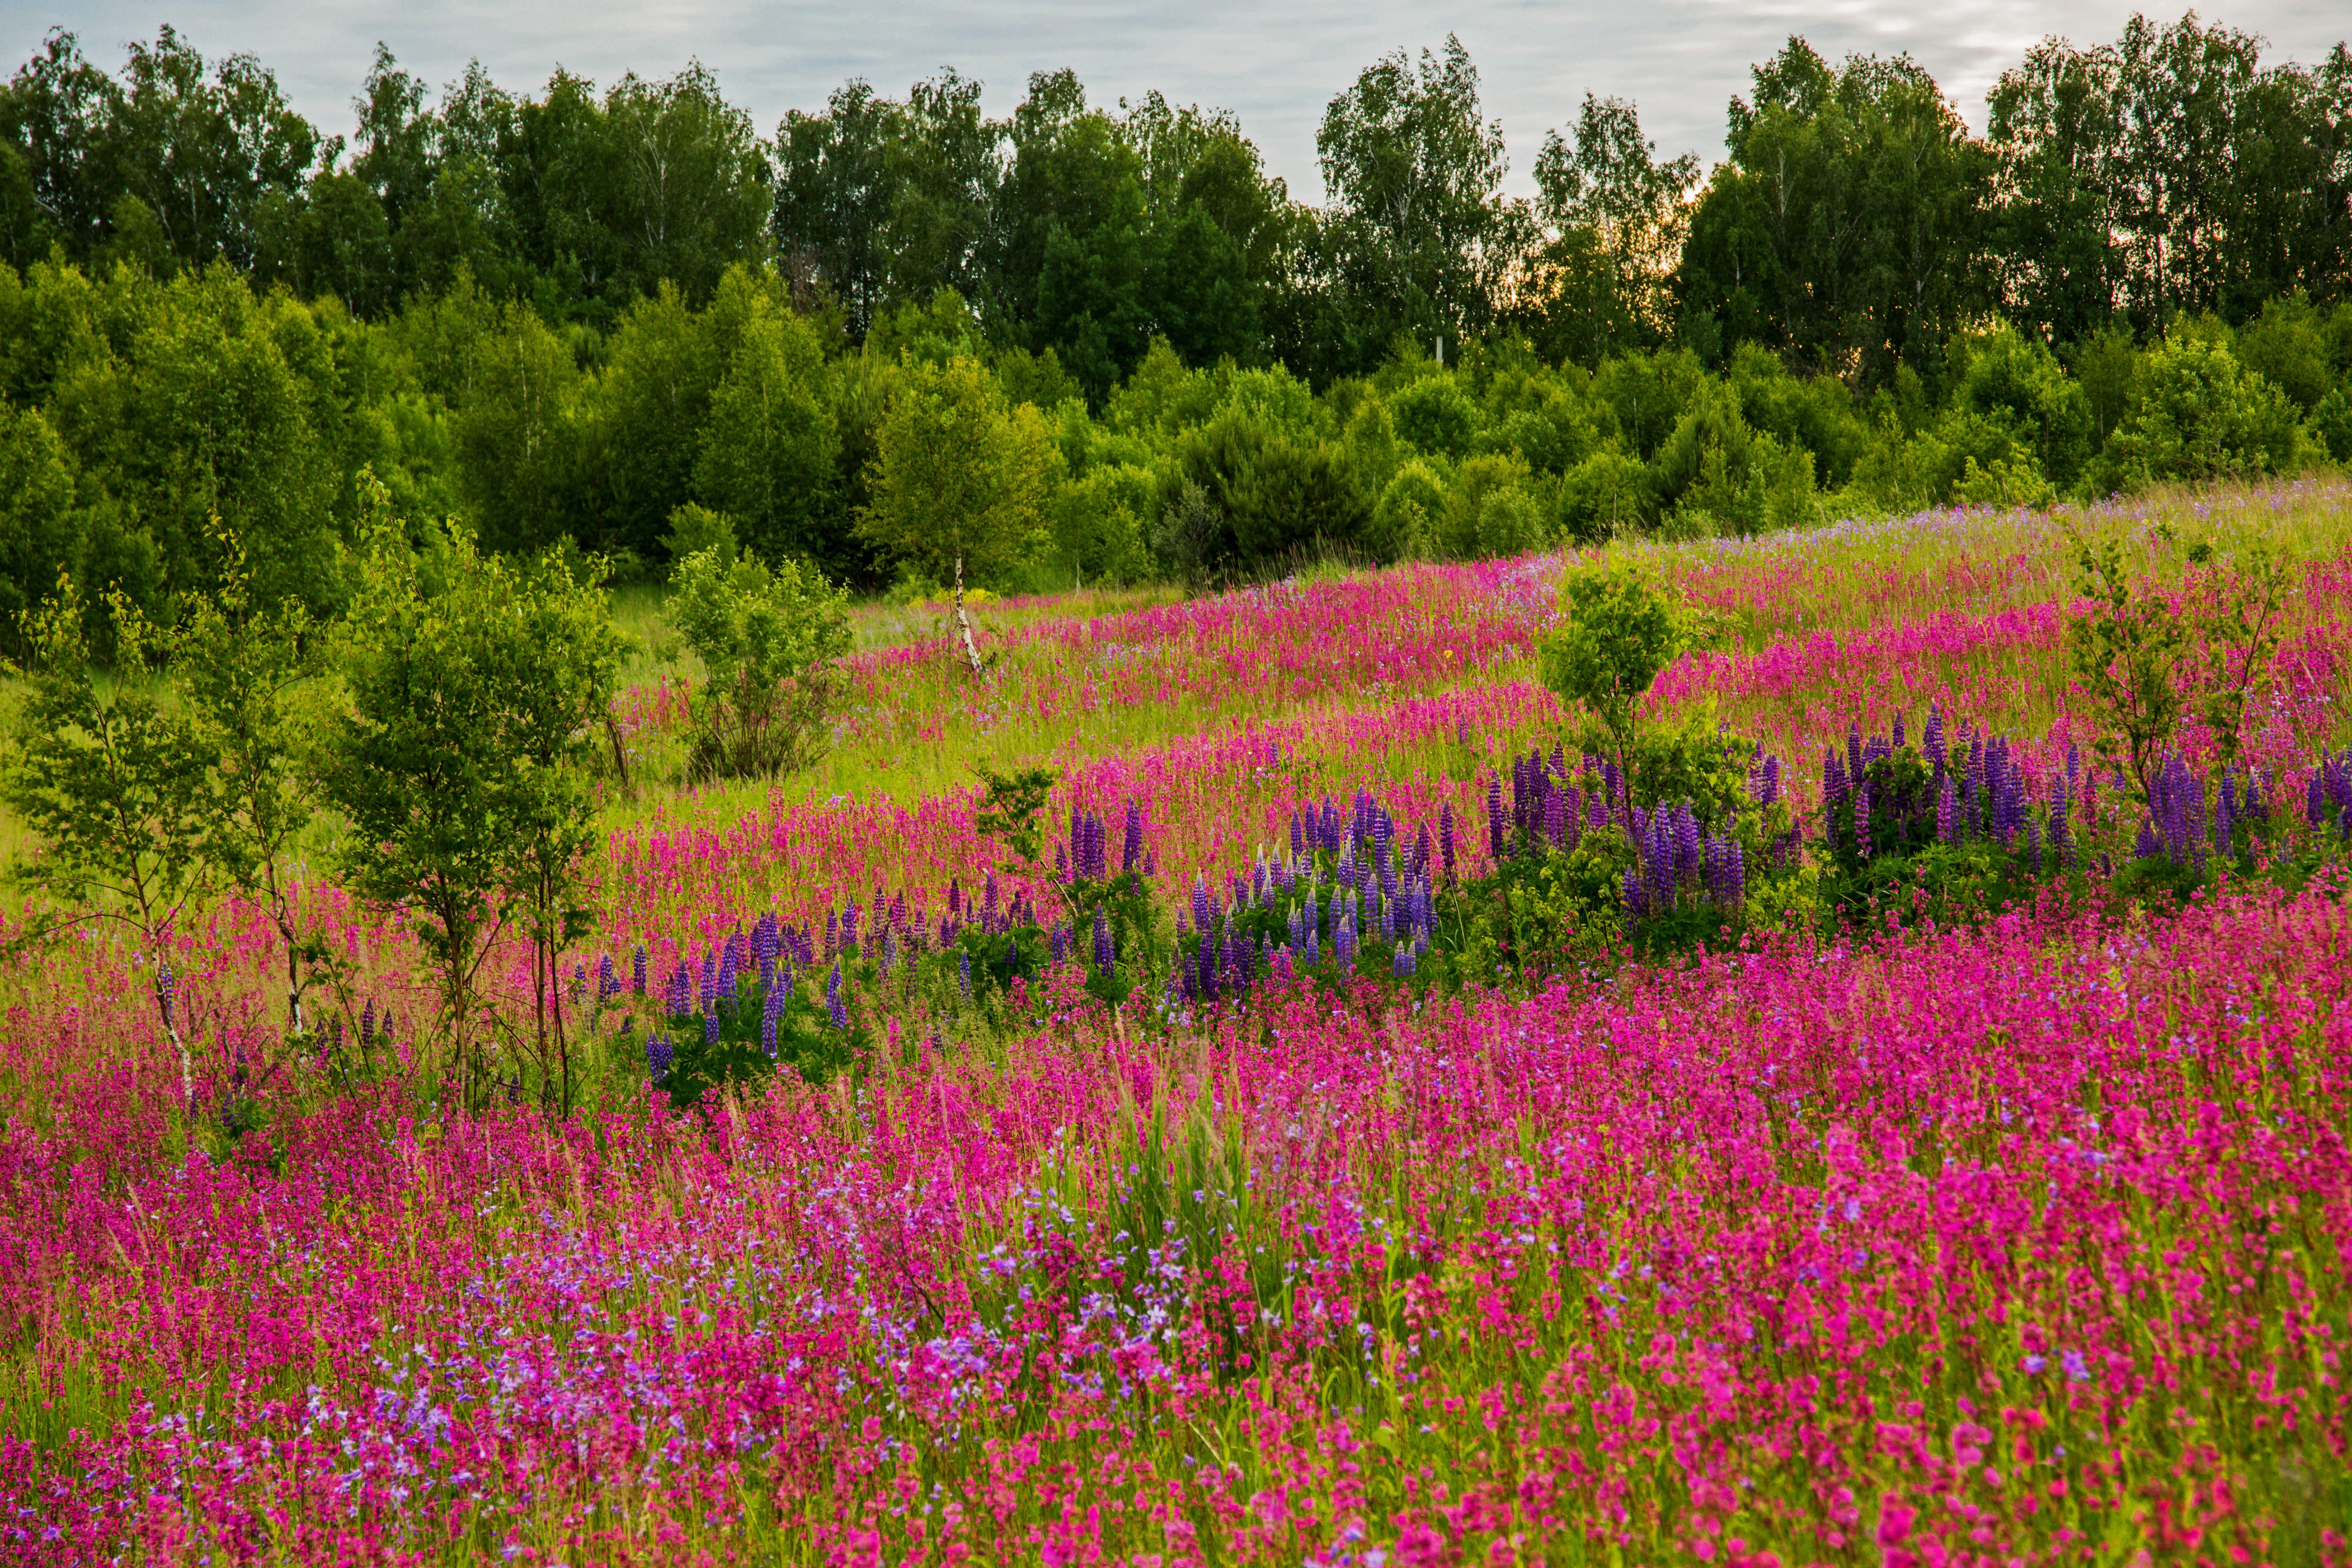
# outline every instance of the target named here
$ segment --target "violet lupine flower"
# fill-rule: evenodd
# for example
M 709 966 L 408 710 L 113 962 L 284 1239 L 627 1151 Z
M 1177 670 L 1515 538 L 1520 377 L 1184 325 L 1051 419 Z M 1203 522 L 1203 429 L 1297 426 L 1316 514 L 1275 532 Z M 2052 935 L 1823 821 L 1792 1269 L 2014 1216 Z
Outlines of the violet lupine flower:
M 1833 749 L 1825 751 L 1822 775 L 1822 796 L 1825 806 L 1832 806 L 1845 798 L 1849 788 L 1849 778 L 1843 763 Z
M 1958 794 L 1952 778 L 1948 773 L 1939 776 L 1937 805 L 1937 838 L 1939 843 L 1951 844 L 1958 841 L 1959 831 L 1959 810 Z
M 959 952 L 959 982 L 961 993 L 964 999 L 969 1000 L 971 994 L 971 964 L 970 952 L 964 951 Z
M 1622 883 L 1622 900 L 1629 920 L 1638 921 L 1646 917 L 1643 884 L 1635 869 L 1629 868 L 1623 874 Z
M 2076 850 L 2070 820 L 2071 805 L 2071 792 L 2068 780 L 2062 779 L 2054 783 L 2050 808 L 2049 845 L 2060 866 L 2072 871 L 2076 867 Z
M 672 1045 L 666 1035 L 656 1033 L 648 1036 L 646 1046 L 650 1080 L 656 1086 L 663 1082 L 670 1071 L 674 1056 Z
M 669 982 L 665 999 L 667 1013 L 673 1016 L 683 1016 L 690 1011 L 691 973 L 682 962 Z
M 1848 776 L 1858 786 L 1863 776 L 1864 763 L 1862 740 L 1857 724 L 1850 725 L 1846 744 L 1845 758 Z
M 372 1045 L 376 1033 L 376 1012 L 374 1001 L 371 997 L 365 1005 L 360 1020 L 359 1037 L 362 1045 Z
M 1505 858 L 1506 835 L 1506 821 L 1500 778 L 1490 776 L 1487 790 L 1488 837 L 1490 856 L 1498 862 Z
M 1401 940 L 1396 943 L 1391 963 L 1391 973 L 1393 978 L 1400 979 L 1409 978 L 1413 974 L 1416 962 L 1413 948 L 1409 942 Z
M 1441 869 L 1449 884 L 1454 879 L 1455 857 L 1455 829 L 1454 811 L 1451 803 L 1447 802 L 1442 805 L 1438 836 L 1438 844 Z
M 610 953 L 600 955 L 597 978 L 598 998 L 600 1002 L 607 1000 L 618 992 L 618 985 Z
M 761 1043 L 764 1053 L 772 1060 L 777 1058 L 779 1049 L 779 1022 L 782 1005 L 780 995 L 772 989 L 764 997 L 761 1024 Z
M 1717 901 L 1727 908 L 1736 909 L 1744 902 L 1745 888 L 1744 852 L 1737 840 L 1727 836 L 1719 838 L 1716 860 L 1719 880 Z
M 1872 858 L 1871 836 L 1871 788 L 1865 782 L 1854 792 L 1853 803 L 1854 837 L 1858 858 L 1865 862 Z
M 702 1014 L 703 1040 L 706 1045 L 716 1044 L 719 1031 L 719 1020 L 718 1013 L 714 1010 Z
M 648 955 L 645 946 L 641 942 L 635 946 L 632 959 L 632 989 L 634 995 L 644 996 L 646 993 Z
M 1905 715 L 1899 711 L 1893 716 L 1891 730 L 1891 751 L 1901 751 L 1905 745 Z
M 896 927 L 886 926 L 883 931 L 880 947 L 880 973 L 886 979 L 891 975 L 897 953 Z
M 1094 962 L 1097 970 L 1108 973 L 1114 967 L 1114 953 L 1111 930 L 1105 911 L 1098 907 L 1095 912 L 1093 941 Z
M 847 1024 L 845 1002 L 842 992 L 842 969 L 837 960 L 830 972 L 827 989 L 827 1008 L 833 1026 L 838 1029 L 845 1029 Z
M 1945 771 L 1948 763 L 1943 721 L 1939 705 L 1932 703 L 1923 730 L 1922 749 L 1935 771 Z
M 736 945 L 731 938 L 723 947 L 718 968 L 715 986 L 706 984 L 704 1002 L 707 1007 L 717 1002 L 731 1003 L 737 994 Z
M 715 1000 L 717 977 L 714 955 L 707 949 L 702 959 L 696 998 L 700 1007 L 706 1010 L 712 1006 Z
M 1546 838 L 1557 848 L 1566 848 L 1568 831 L 1567 797 L 1563 792 L 1554 789 L 1546 792 L 1543 829 Z
M 1672 826 L 1675 836 L 1675 867 L 1677 879 L 1685 879 L 1701 871 L 1702 837 L 1698 823 L 1689 803 L 1685 802 L 1674 814 Z

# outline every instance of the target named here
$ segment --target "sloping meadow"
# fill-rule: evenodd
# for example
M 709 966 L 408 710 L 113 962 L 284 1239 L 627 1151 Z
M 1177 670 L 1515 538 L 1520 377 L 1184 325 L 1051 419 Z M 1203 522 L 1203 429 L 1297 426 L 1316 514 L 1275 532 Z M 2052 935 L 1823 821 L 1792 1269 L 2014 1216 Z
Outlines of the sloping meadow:
M 2344 887 L 2326 870 L 2290 891 L 2222 880 L 2177 906 L 2117 907 L 2049 891 L 1963 927 L 1759 933 L 1721 952 L 1437 990 L 1278 969 L 1230 1005 L 1108 1007 L 1058 961 L 985 1013 L 849 997 L 861 1062 L 820 1089 L 783 1073 L 678 1111 L 648 1078 L 629 971 L 680 975 L 772 913 L 812 933 L 904 904 L 909 930 L 977 897 L 1047 898 L 980 828 L 973 763 L 1053 764 L 1046 823 L 1128 820 L 1161 899 L 1240 889 L 1305 808 L 1375 794 L 1402 845 L 1440 831 L 1465 879 L 1496 870 L 1488 837 L 1566 719 L 1531 668 L 1558 561 L 1391 571 L 1084 616 L 1022 604 L 990 639 L 992 679 L 975 687 L 935 639 L 860 652 L 835 757 L 798 788 L 614 795 L 593 940 L 575 956 L 589 1108 L 566 1121 L 519 1105 L 473 1118 L 431 1109 L 429 1010 L 402 922 L 314 883 L 303 908 L 341 963 L 334 1048 L 271 1027 L 272 936 L 252 909 L 226 904 L 173 942 L 199 1086 L 192 1107 L 133 972 L 160 959 L 88 931 L 0 981 L 0 1556 L 10 1561 L 1055 1563 L 1883 1562 L 2344 1561 L 2352 1493 L 2340 1355 L 2352 1327 Z M 1705 715 L 1786 760 L 1789 804 L 1819 831 L 1825 751 L 1900 718 L 2004 734 L 2020 788 L 2054 787 L 2090 733 L 2063 653 L 2075 527 L 2116 531 L 2158 582 L 2178 578 L 2185 537 L 2267 542 L 2291 564 L 2279 651 L 2257 685 L 2247 758 L 2296 823 L 2322 752 L 2345 746 L 2352 495 L 2308 485 L 2047 516 L 1949 512 L 1765 539 L 1636 546 L 1710 616 L 1711 637 L 1660 677 L 1655 716 Z M 641 758 L 691 721 L 691 685 L 651 685 L 629 710 Z M 361 1079 L 336 1065 L 363 1028 L 379 1055 Z

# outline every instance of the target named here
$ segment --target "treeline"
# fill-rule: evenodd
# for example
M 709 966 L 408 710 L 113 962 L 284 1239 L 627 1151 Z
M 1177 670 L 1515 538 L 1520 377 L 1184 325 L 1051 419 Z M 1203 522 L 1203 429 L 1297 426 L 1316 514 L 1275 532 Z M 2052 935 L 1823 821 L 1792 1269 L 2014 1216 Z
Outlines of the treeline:
M 1318 139 L 1327 205 L 1295 203 L 1230 116 L 1164 103 L 1094 107 L 1069 72 L 1037 76 L 1008 121 L 985 118 L 976 84 L 949 73 L 891 100 L 856 82 L 763 137 L 702 70 L 604 89 L 560 72 L 538 96 L 510 94 L 476 69 L 435 99 L 380 49 L 348 142 L 291 114 L 266 68 L 242 57 L 212 67 L 168 29 L 110 76 L 58 33 L 0 95 L 0 612 L 36 604 L 64 573 L 122 591 L 153 616 L 218 577 L 209 519 L 246 543 L 257 591 L 331 610 L 341 598 L 363 472 L 384 484 L 400 516 L 462 518 L 491 550 L 577 547 L 653 567 L 720 531 L 769 561 L 799 556 L 860 587 L 967 572 L 999 585 L 1259 573 L 1316 550 L 1370 559 L 1488 553 L 1634 528 L 1738 531 L 1849 510 L 2103 492 L 2152 477 L 2282 471 L 2352 450 L 2352 55 L 2265 67 L 2251 37 L 2186 18 L 2085 50 L 2052 40 L 2002 79 L 1980 139 L 1911 61 L 1853 58 L 1834 68 L 1794 38 L 1731 104 L 1727 161 L 1658 160 L 1630 104 L 1591 98 L 1538 155 L 1533 204 L 1501 195 L 1506 153 L 1462 48 L 1377 61 L 1328 106 Z M 984 524 L 944 552 L 935 524 L 968 512 L 984 496 Z

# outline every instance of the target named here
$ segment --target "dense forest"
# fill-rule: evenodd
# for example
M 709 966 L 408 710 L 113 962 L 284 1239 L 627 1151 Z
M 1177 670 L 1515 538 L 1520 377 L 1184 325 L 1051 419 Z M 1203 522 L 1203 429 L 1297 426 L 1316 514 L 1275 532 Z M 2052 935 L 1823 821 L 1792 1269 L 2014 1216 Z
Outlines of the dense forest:
M 1230 114 L 1148 98 L 1105 108 L 1067 71 L 1036 74 L 1008 120 L 985 117 L 977 83 L 949 71 L 891 100 L 856 80 L 764 135 L 704 71 L 512 92 L 476 68 L 436 95 L 379 47 L 347 139 L 294 114 L 261 61 L 209 61 L 168 27 L 110 73 L 60 31 L 0 91 L 0 623 L 72 575 L 162 615 L 218 578 L 222 537 L 242 541 L 257 589 L 331 611 L 346 593 L 353 521 L 370 472 L 404 517 L 462 518 L 489 550 L 575 547 L 649 572 L 713 530 L 866 590 L 967 574 L 1002 587 L 1266 572 L 1318 552 L 1367 560 L 1496 553 L 1633 529 L 1741 532 L 1822 515 L 1958 502 L 2009 504 L 2352 458 L 2352 63 L 2341 43 L 2318 66 L 2263 61 L 2256 38 L 2189 17 L 2087 47 L 2049 39 L 2000 79 L 1980 137 L 1908 58 L 1827 61 L 1795 37 L 1729 103 L 1724 160 L 1660 159 L 1629 102 L 1589 96 L 1535 155 L 1533 201 L 1504 195 L 1507 152 L 1462 47 L 1376 60 L 1327 107 L 1318 137 L 1325 205 L 1295 200 Z M 944 547 L 907 519 L 916 489 L 971 525 Z

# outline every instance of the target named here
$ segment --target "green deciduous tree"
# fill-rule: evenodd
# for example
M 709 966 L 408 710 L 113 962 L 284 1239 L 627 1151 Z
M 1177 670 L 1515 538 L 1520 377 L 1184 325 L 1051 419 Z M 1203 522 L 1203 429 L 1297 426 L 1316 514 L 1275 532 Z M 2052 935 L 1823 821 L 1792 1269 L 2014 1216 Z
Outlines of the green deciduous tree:
M 321 957 L 320 944 L 299 931 L 288 862 L 295 842 L 315 815 L 315 782 L 298 693 L 313 671 L 315 645 L 311 618 L 298 600 L 258 601 L 240 542 L 220 530 L 224 562 L 218 588 L 200 598 L 170 640 L 172 667 L 195 741 L 216 772 L 208 797 L 205 847 L 223 881 L 252 900 L 270 920 L 284 950 L 287 1026 L 296 1036 L 304 1031 L 305 964 Z
M 389 516 L 379 493 L 371 501 L 358 593 L 333 645 L 344 697 L 322 740 L 323 793 L 349 822 L 336 858 L 342 884 L 379 908 L 406 910 L 436 969 L 453 1093 L 478 1102 L 498 1073 L 477 1032 L 478 972 L 500 937 L 517 930 L 532 944 L 535 1030 L 530 1039 L 549 1104 L 569 1104 L 570 1056 L 557 973 L 562 950 L 588 929 L 582 887 L 595 836 L 585 771 L 609 707 L 619 647 L 602 596 L 559 554 L 520 563 L 479 553 L 462 531 L 439 539 L 434 594 L 402 524 Z
M 1587 94 L 1573 130 L 1573 142 L 1552 131 L 1536 160 L 1537 214 L 1553 236 L 1541 251 L 1543 310 L 1555 347 L 1586 363 L 1596 363 L 1613 353 L 1653 346 L 1672 330 L 1673 304 L 1669 289 L 1687 226 L 1686 195 L 1700 178 L 1696 153 L 1660 162 L 1631 101 Z
M 1615 752 L 1621 776 L 1621 808 L 1630 815 L 1642 700 L 1660 671 L 1684 650 L 1688 639 L 1685 618 L 1676 605 L 1633 564 L 1621 563 L 1591 565 L 1569 572 L 1560 581 L 1561 620 L 1543 637 L 1538 652 L 1542 679 L 1565 700 L 1580 705 L 1601 726 Z
M 193 1067 L 175 1016 L 173 984 L 164 951 L 179 920 L 214 887 L 216 866 L 211 838 L 220 779 L 193 717 L 142 677 L 146 658 L 163 648 L 163 636 L 120 594 L 105 594 L 122 678 L 101 683 L 92 673 L 79 590 L 69 577 L 60 577 L 56 594 L 27 616 L 22 633 L 33 654 L 0 763 L 0 795 L 30 832 L 38 851 L 12 868 L 15 879 L 59 901 L 64 920 L 104 919 L 132 932 L 153 963 L 146 973 L 160 1020 L 178 1053 L 184 1100 L 194 1096 Z
M 1686 323 L 1704 314 L 1727 345 L 1754 340 L 1811 365 L 1883 384 L 1899 364 L 1931 365 L 1944 341 L 1986 298 L 1983 233 L 1992 195 L 1992 161 L 1927 72 L 1907 58 L 1852 57 L 1834 70 L 1801 38 L 1792 37 L 1778 57 L 1755 69 L 1751 98 L 1731 100 L 1726 163 L 1720 166 L 1694 214 L 1679 277 Z
M 968 663 L 975 675 L 982 669 L 962 601 L 966 574 L 990 576 L 1031 555 L 1042 543 L 1043 512 L 1055 456 L 1037 410 L 1029 405 L 1009 406 L 992 375 L 973 360 L 956 357 L 940 366 L 906 361 L 904 384 L 878 429 L 870 503 L 858 516 L 859 533 L 887 555 L 935 576 L 952 577 L 956 619 Z

